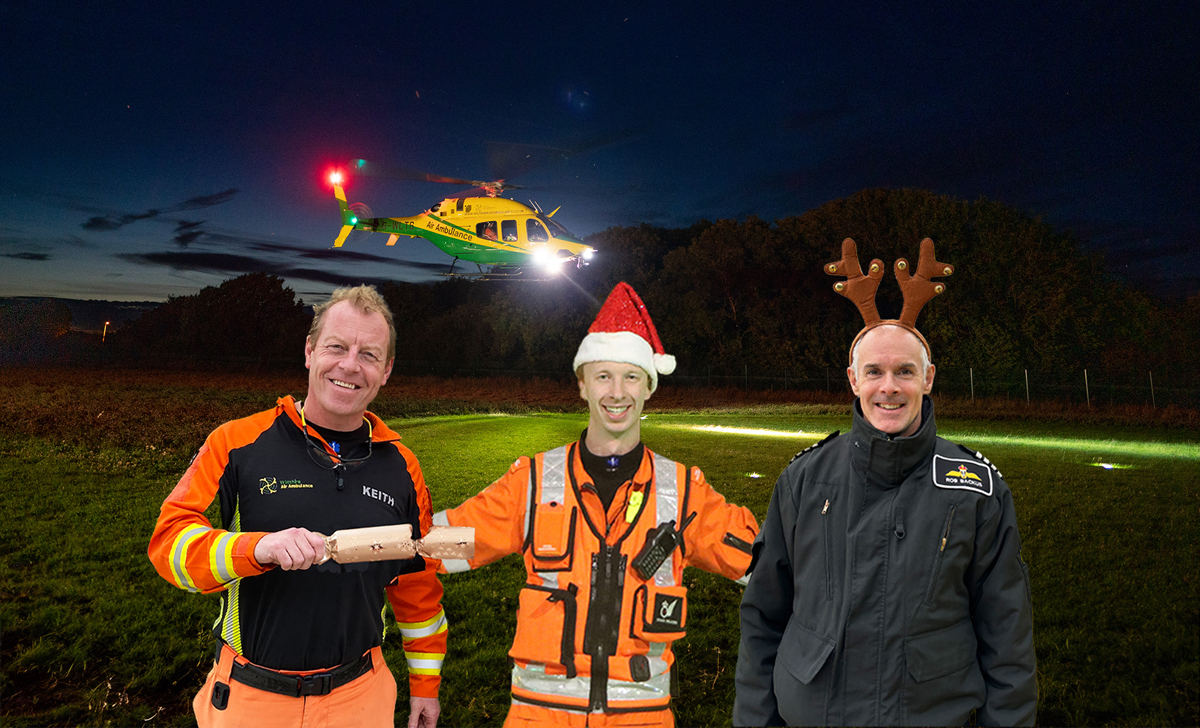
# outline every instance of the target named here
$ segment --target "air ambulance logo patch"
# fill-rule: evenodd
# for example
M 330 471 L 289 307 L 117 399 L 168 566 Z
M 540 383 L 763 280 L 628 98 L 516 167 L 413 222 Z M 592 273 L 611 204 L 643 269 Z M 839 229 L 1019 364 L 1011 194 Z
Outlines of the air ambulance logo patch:
M 993 484 L 991 468 L 987 465 L 976 461 L 955 459 L 934 455 L 932 470 L 934 485 L 940 488 L 949 489 L 971 490 L 986 496 L 991 496 L 993 492 Z
M 655 595 L 653 606 L 653 618 L 650 631 L 677 631 L 682 629 L 685 617 L 684 613 L 685 609 L 683 596 L 660 594 Z

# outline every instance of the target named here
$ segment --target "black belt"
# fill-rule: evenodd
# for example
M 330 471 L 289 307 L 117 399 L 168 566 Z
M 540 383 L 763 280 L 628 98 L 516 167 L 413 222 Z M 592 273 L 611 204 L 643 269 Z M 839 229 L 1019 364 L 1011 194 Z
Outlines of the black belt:
M 257 689 L 277 694 L 294 697 L 325 695 L 354 680 L 371 670 L 373 666 L 372 654 L 368 652 L 358 659 L 323 672 L 305 675 L 293 675 L 272 670 L 249 663 L 243 664 L 233 663 L 230 675 L 230 679 Z

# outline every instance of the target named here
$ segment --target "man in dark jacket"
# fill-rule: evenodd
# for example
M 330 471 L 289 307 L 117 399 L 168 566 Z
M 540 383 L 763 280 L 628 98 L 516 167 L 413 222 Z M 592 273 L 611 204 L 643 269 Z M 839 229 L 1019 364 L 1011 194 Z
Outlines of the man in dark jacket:
M 875 724 L 963 725 L 974 716 L 978 725 L 1033 725 L 1037 696 L 1028 570 L 1020 558 L 1020 539 L 1011 493 L 995 467 L 980 454 L 937 437 L 930 392 L 935 374 L 926 343 L 908 321 L 879 321 L 877 316 L 856 340 L 847 374 L 857 399 L 849 436 L 832 436 L 795 457 L 780 477 L 755 547 L 755 566 L 741 606 L 741 639 L 736 677 L 735 725 Z

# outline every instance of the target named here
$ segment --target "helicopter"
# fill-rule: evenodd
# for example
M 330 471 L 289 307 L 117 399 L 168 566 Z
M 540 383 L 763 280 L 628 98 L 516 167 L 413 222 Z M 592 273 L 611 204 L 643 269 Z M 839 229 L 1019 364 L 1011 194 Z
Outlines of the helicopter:
M 544 280 L 527 275 L 554 276 L 568 263 L 580 268 L 589 263 L 597 251 L 552 219 L 561 207 L 547 214 L 533 201 L 529 205 L 499 196 L 504 190 L 521 188 L 501 181 L 486 182 L 408 172 L 405 176 L 436 182 L 470 185 L 482 192 L 483 196 L 449 196 L 418 215 L 407 217 L 374 217 L 366 205 L 348 203 L 343 184 L 345 177 L 340 170 L 334 170 L 329 178 L 338 202 L 343 225 L 334 243 L 335 249 L 343 246 L 352 229 L 389 234 L 386 245 L 393 247 L 401 236 L 425 239 L 454 258 L 449 271 L 440 275 L 465 277 L 480 280 L 515 277 L 525 280 Z M 458 260 L 476 264 L 479 273 L 454 273 Z M 360 159 L 349 163 L 350 170 L 366 173 L 369 163 Z

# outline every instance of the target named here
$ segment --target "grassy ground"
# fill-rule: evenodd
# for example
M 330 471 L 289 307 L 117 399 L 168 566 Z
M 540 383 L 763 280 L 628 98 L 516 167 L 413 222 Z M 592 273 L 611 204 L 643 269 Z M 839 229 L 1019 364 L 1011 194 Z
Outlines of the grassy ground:
M 211 380 L 188 376 L 50 374 L 0 371 L 0 541 L 0 624 L 2 628 L 1 710 L 6 725 L 182 725 L 211 658 L 209 629 L 218 600 L 176 591 L 155 575 L 144 553 L 158 507 L 208 430 L 227 418 L 261 409 L 280 393 L 303 393 L 302 377 Z M 1015 416 L 984 420 L 962 403 L 938 403 L 941 434 L 977 448 L 998 464 L 1013 489 L 1033 582 L 1040 687 L 1039 722 L 1045 725 L 1193 725 L 1200 721 L 1200 592 L 1200 490 L 1200 434 L 1184 412 L 1158 422 L 1136 415 L 1131 424 L 1096 424 L 1130 418 L 1064 409 L 1051 424 Z M 576 438 L 585 421 L 568 382 L 525 383 L 484 380 L 457 385 L 428 379 L 385 388 L 379 407 L 420 457 L 438 509 L 456 505 L 502 473 L 512 460 Z M 726 497 L 764 515 L 775 477 L 794 453 L 829 431 L 849 428 L 844 404 L 748 401 L 704 391 L 699 406 L 665 390 L 651 402 L 643 438 L 653 447 L 683 462 L 698 464 Z M 515 601 L 524 573 L 512 557 L 482 571 L 447 577 L 445 606 L 453 626 L 442 697 L 445 725 L 499 725 L 509 704 L 505 656 L 514 628 Z M 727 581 L 690 569 L 689 635 L 676 645 L 680 665 L 677 713 L 681 725 L 727 725 L 733 693 L 739 590 Z M 386 646 L 390 664 L 404 664 L 394 631 Z M 763 430 L 755 433 L 693 429 L 711 425 Z

